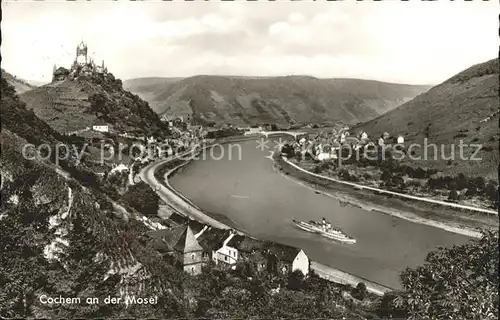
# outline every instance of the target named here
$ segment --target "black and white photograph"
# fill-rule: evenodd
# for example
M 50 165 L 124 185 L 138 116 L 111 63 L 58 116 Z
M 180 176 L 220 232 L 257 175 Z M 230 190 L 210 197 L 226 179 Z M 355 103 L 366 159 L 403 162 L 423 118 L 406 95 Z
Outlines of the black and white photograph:
M 261 1 L 118 1 L 8 0 L 1 3 L 1 100 L 0 319 L 376 319 L 462 319 L 493 320 L 499 318 L 499 142 L 500 136 L 499 5 L 498 1 Z

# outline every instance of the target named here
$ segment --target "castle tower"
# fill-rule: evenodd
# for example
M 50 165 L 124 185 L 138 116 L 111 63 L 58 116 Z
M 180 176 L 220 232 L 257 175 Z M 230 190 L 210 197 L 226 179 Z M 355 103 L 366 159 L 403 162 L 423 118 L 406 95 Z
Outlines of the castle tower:
M 76 63 L 80 65 L 83 65 L 87 63 L 87 46 L 83 41 L 77 46 L 76 53 Z

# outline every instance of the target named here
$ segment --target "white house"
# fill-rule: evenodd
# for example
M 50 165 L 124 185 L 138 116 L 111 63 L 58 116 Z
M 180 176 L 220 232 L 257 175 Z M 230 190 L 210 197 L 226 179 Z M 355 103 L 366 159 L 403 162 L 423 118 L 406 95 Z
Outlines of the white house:
M 94 125 L 93 127 L 92 125 L 92 130 L 100 132 L 109 132 L 109 126 L 107 125 Z
M 288 249 L 278 253 L 278 258 L 283 262 L 281 265 L 281 272 L 285 273 L 289 271 L 289 267 L 291 272 L 299 270 L 303 273 L 304 276 L 309 275 L 310 263 L 309 259 L 303 250 L 298 248 L 288 247 Z
M 152 136 L 147 138 L 147 142 L 148 144 L 157 142 L 156 138 L 155 138 Z
M 399 137 L 398 135 L 397 142 L 399 144 L 403 144 L 404 142 L 404 137 L 400 135 Z
M 224 240 L 222 247 L 217 250 L 214 252 L 212 254 L 213 259 L 216 264 L 223 263 L 229 264 L 233 269 L 235 268 L 237 260 L 238 260 L 238 250 L 235 248 L 229 246 L 228 244 L 231 240 L 236 234 L 235 232 L 231 232 L 231 233 L 226 240 Z
M 347 137 L 346 132 L 342 132 L 340 136 L 340 143 L 344 143 L 345 141 L 346 135 Z
M 367 139 L 368 139 L 368 134 L 366 132 L 362 132 L 360 135 L 360 139 L 364 140 Z
M 119 164 L 119 165 L 111 169 L 110 174 L 116 173 L 114 172 L 120 173 L 124 171 L 128 171 L 130 169 L 127 166 L 122 163 Z
M 382 137 L 381 136 L 378 140 L 378 144 L 379 146 L 383 146 L 384 144 L 384 138 Z
M 300 250 L 300 251 L 297 255 L 293 261 L 292 266 L 292 272 L 296 270 L 300 270 L 304 275 L 308 275 L 309 271 L 310 262 L 309 259 L 303 250 Z
M 332 159 L 332 157 L 330 153 L 328 152 L 323 152 L 318 154 L 317 159 L 320 161 L 326 161 Z

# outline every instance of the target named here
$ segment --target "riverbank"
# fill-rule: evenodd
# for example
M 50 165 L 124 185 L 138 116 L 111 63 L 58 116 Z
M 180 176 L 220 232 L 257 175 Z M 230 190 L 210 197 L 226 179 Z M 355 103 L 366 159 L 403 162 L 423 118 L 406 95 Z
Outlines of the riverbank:
M 160 181 L 163 185 L 176 195 L 191 207 L 216 220 L 222 223 L 226 226 L 226 229 L 233 229 L 238 230 L 238 226 L 230 219 L 227 216 L 220 214 L 208 212 L 200 208 L 190 200 L 183 195 L 170 185 L 168 178 L 182 171 L 183 168 L 189 164 L 193 160 L 188 160 L 181 164 L 178 165 L 164 173 L 162 179 Z M 240 231 L 244 234 L 247 232 Z
M 226 228 L 233 228 L 233 223 L 225 219 L 218 221 L 217 225 L 213 225 L 213 219 L 218 220 L 222 215 L 212 215 L 202 210 L 170 185 L 168 178 L 177 173 L 185 166 L 191 162 L 187 160 L 170 168 L 161 174 L 163 179 L 157 179 L 154 171 L 174 160 L 180 157 L 172 157 L 171 159 L 167 159 L 151 165 L 146 168 L 148 172 L 147 175 L 161 181 L 145 181 L 152 186 L 156 186 L 161 183 L 164 186 L 160 188 L 153 188 L 167 204 L 171 206 L 177 211 L 184 215 L 195 219 L 201 222 L 218 227 L 222 225 Z M 369 292 L 377 295 L 381 295 L 394 289 L 388 287 L 334 268 L 312 261 L 311 262 L 310 269 L 315 272 L 318 276 L 326 280 L 340 284 L 349 285 L 354 287 L 361 282 L 365 283 Z M 244 232 L 239 229 L 242 234 L 249 236 L 248 232 Z M 146 175 L 144 170 L 142 176 Z M 205 217 L 200 216 L 205 214 Z
M 275 164 L 280 171 L 285 175 L 293 179 L 294 181 L 311 188 L 325 195 L 336 199 L 342 202 L 362 208 L 368 211 L 376 211 L 410 221 L 431 226 L 452 232 L 475 238 L 480 238 L 481 234 L 480 229 L 498 229 L 498 216 L 490 215 L 479 212 L 473 212 L 465 210 L 458 210 L 433 203 L 427 203 L 409 199 L 402 199 L 389 194 L 387 195 L 353 187 L 346 184 L 337 182 L 330 178 L 321 176 L 305 170 L 278 156 L 275 160 Z

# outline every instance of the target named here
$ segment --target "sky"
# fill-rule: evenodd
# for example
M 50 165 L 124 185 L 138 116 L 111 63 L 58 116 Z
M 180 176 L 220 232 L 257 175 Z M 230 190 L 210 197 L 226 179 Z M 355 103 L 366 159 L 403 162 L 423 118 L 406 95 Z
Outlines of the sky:
M 498 27 L 498 1 L 436 1 L 432 2 L 410 1 L 358 2 L 354 1 L 334 2 L 288 1 L 260 2 L 188 2 L 180 1 L 166 2 L 148 1 L 136 2 L 86 1 L 66 2 L 56 1 L 2 1 L 2 68 L 22 79 L 50 82 L 54 64 L 69 68 L 75 56 L 77 44 L 83 40 L 88 46 L 90 55 L 98 62 L 104 60 L 110 72 L 124 80 L 140 77 L 186 77 L 196 75 L 280 76 L 291 75 L 308 75 L 320 78 L 355 78 L 413 84 L 438 84 L 470 66 L 497 57 L 499 48 Z

